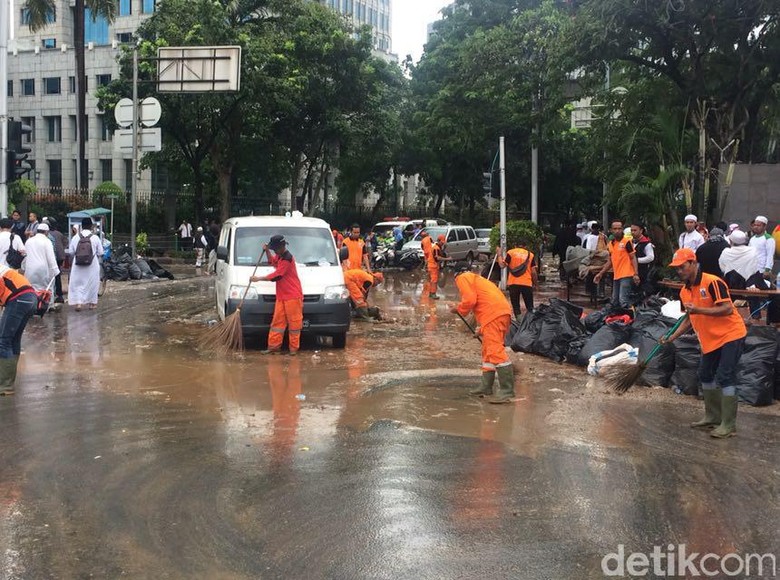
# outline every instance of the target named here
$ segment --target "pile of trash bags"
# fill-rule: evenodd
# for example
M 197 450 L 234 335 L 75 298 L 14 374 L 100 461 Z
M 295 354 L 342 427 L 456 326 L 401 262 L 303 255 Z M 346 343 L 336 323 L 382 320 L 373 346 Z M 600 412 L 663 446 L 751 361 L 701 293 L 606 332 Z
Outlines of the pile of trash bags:
M 664 315 L 661 311 L 663 304 L 658 300 L 634 311 L 610 307 L 582 316 L 583 309 L 563 300 L 553 298 L 549 305 L 542 305 L 513 324 L 506 338 L 506 344 L 515 351 L 542 355 L 558 362 L 565 361 L 585 368 L 602 354 L 626 345 L 638 349 L 638 360 L 644 360 L 660 338 L 667 333 L 676 322 L 676 317 Z M 771 326 L 750 326 L 737 373 L 736 387 L 741 401 L 754 406 L 770 405 L 775 398 L 780 399 L 780 332 Z M 697 373 L 701 354 L 699 342 L 694 333 L 679 337 L 673 344 L 663 345 L 638 381 L 638 385 L 671 387 L 678 393 L 697 396 L 701 388 Z M 666 312 L 675 312 L 674 308 L 663 307 Z M 678 307 L 675 316 L 680 314 Z
M 162 278 L 173 280 L 174 276 L 171 272 L 161 267 L 156 261 L 151 259 L 147 260 L 141 258 L 133 259 L 129 252 L 120 252 L 111 255 L 103 264 L 108 279 L 114 281 L 141 280 L 158 280 Z

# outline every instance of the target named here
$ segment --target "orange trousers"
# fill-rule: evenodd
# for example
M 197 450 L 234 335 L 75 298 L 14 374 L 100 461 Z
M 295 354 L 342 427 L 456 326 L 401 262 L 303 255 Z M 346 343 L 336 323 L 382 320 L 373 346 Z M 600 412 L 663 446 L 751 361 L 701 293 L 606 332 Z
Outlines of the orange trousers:
M 506 334 L 509 328 L 511 318 L 509 314 L 505 314 L 495 319 L 481 327 L 482 337 L 482 371 L 493 371 L 498 367 L 510 365 L 511 363 L 505 349 L 504 343 Z
M 281 349 L 285 331 L 286 329 L 289 334 L 289 348 L 290 352 L 296 352 L 300 346 L 300 335 L 303 323 L 303 303 L 302 299 L 284 300 L 283 301 L 277 300 L 275 306 L 274 313 L 268 337 L 268 350 L 277 350 Z
M 428 265 L 429 283 L 429 294 L 436 294 L 438 289 L 439 269 L 440 271 L 438 264 L 434 265 Z

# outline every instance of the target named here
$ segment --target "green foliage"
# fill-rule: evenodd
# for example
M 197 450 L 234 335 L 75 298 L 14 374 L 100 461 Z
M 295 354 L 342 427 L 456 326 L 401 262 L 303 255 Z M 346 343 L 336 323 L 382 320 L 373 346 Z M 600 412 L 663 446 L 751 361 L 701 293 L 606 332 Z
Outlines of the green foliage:
M 506 225 L 507 245 L 507 250 L 523 246 L 537 252 L 541 246 L 544 233 L 541 227 L 537 224 L 531 221 L 525 220 L 518 220 L 516 221 L 508 221 Z M 500 227 L 497 225 L 492 228 L 490 235 L 490 243 L 491 251 L 495 252 L 500 243 Z
M 139 232 L 136 237 L 136 250 L 139 255 L 145 255 L 149 245 L 148 242 L 148 237 L 146 232 Z
M 26 178 L 22 178 L 11 183 L 8 187 L 8 191 L 9 201 L 15 206 L 20 204 L 26 199 L 28 199 L 37 193 L 37 187 L 34 182 Z
M 116 201 L 125 196 L 125 192 L 118 185 L 111 181 L 106 181 L 95 187 L 92 193 L 92 202 L 95 206 L 106 207 L 110 206 L 111 201 L 111 197 L 115 197 L 115 212 L 116 210 Z

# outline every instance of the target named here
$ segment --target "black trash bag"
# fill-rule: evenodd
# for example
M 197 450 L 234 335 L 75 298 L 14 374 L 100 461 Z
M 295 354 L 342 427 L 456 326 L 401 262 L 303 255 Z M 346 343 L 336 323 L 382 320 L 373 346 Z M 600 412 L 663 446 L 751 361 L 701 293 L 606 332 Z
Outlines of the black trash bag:
M 777 333 L 777 348 L 778 346 L 777 355 L 775 360 L 774 397 L 776 399 L 780 399 L 780 330 Z
M 113 276 L 110 280 L 120 281 L 124 281 L 128 280 L 129 276 L 129 266 L 131 265 L 123 261 L 113 263 L 112 270 Z
M 533 347 L 540 333 L 545 315 L 549 309 L 548 305 L 542 304 L 531 312 L 526 312 L 519 321 L 519 325 L 513 337 L 510 347 L 515 352 L 521 352 L 534 353 Z
M 737 366 L 736 385 L 739 401 L 754 406 L 763 406 L 772 404 L 774 398 L 775 382 L 775 363 L 777 358 L 778 342 L 778 332 L 773 326 L 749 326 L 743 352 Z
M 141 258 L 135 259 L 135 264 L 138 266 L 142 273 L 142 275 L 154 275 L 147 261 Z
M 140 280 L 143 276 L 142 272 L 138 265 L 133 262 L 128 264 L 128 272 L 130 280 Z
M 613 349 L 623 343 L 627 343 L 629 338 L 630 326 L 618 325 L 604 325 L 594 334 L 588 339 L 578 354 L 576 363 L 580 366 L 587 366 L 590 357 L 599 352 Z
M 629 343 L 639 349 L 639 359 L 644 360 L 656 345 L 659 339 L 667 333 L 676 323 L 674 319 L 665 317 L 653 310 L 640 310 L 631 326 Z M 646 386 L 659 386 L 668 387 L 675 367 L 675 348 L 673 343 L 663 346 L 651 361 L 642 376 L 638 379 L 638 384 Z
M 580 319 L 583 309 L 569 302 L 554 297 L 550 301 L 550 306 L 543 317 L 539 334 L 532 347 L 534 352 L 560 362 L 565 358 L 570 342 L 579 338 L 587 332 Z
M 670 385 L 677 388 L 686 395 L 698 396 L 700 386 L 700 382 L 698 376 L 698 369 L 701 357 L 701 352 L 699 340 L 694 334 L 690 333 L 677 338 L 674 343 L 675 361 L 675 367 L 670 380 Z
M 149 259 L 147 262 L 151 270 L 154 275 L 160 278 L 166 278 L 170 280 L 174 280 L 174 275 L 169 271 L 162 267 L 153 259 Z
M 606 323 L 604 322 L 609 313 L 610 307 L 608 306 L 600 310 L 593 311 L 582 319 L 584 326 L 588 332 L 593 333 L 597 332 Z
M 520 327 L 520 323 L 516 320 L 511 320 L 510 326 L 505 336 L 505 340 L 504 342 L 505 346 L 511 346 L 512 340 L 514 336 Z
M 566 361 L 572 364 L 579 364 L 578 357 L 580 352 L 592 335 L 588 333 L 586 333 L 577 338 L 572 340 L 569 342 L 565 357 Z
M 484 264 L 479 274 L 484 278 L 491 280 L 495 283 L 499 283 L 501 278 L 501 269 L 497 263 L 494 263 L 492 259 Z M 490 276 L 488 279 L 488 274 Z

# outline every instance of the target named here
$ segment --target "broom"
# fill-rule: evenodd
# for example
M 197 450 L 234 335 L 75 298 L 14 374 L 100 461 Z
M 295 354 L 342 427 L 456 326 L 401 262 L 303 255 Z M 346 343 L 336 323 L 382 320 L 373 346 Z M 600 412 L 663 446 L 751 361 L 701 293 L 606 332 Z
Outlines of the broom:
M 475 338 L 477 338 L 482 343 L 482 339 L 476 331 L 469 323 L 460 313 L 456 312 L 458 316 L 463 322 L 471 332 Z
M 256 273 L 263 258 L 266 253 L 266 249 L 263 249 L 258 260 L 248 283 L 244 291 L 242 298 L 235 311 L 229 315 L 220 323 L 208 329 L 204 335 L 203 343 L 206 348 L 223 355 L 232 352 L 242 352 L 244 348 L 243 331 L 241 321 L 240 312 L 252 283 L 251 279 Z

